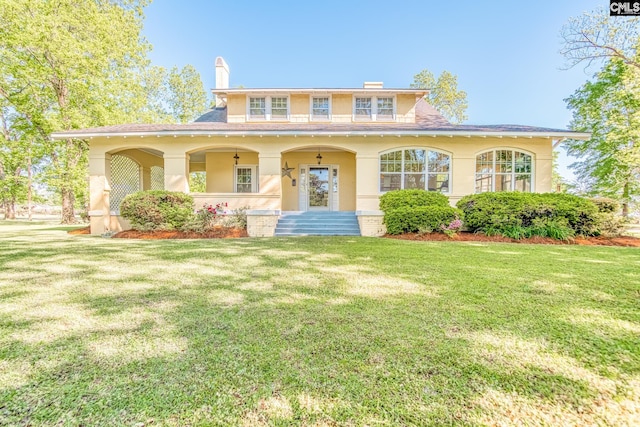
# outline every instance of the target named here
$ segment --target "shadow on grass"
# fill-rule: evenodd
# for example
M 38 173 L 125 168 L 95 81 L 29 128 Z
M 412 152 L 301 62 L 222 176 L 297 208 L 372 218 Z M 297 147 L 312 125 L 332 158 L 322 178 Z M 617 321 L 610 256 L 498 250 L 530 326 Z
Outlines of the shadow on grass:
M 634 414 L 625 411 L 626 392 L 635 390 L 640 359 L 636 330 L 639 326 L 637 268 L 640 257 L 634 250 L 607 248 L 553 248 L 556 254 L 549 256 L 547 247 L 406 242 L 360 238 L 249 239 L 216 241 L 130 241 L 62 236 L 54 230 L 44 230 L 26 240 L 20 235 L 0 235 L 0 266 L 6 274 L 0 280 L 0 327 L 3 332 L 0 378 L 0 424 L 108 423 L 215 424 L 237 425 L 338 423 L 411 425 L 540 422 L 566 418 L 585 424 L 625 422 Z M 610 408 L 609 415 L 597 411 L 598 407 Z

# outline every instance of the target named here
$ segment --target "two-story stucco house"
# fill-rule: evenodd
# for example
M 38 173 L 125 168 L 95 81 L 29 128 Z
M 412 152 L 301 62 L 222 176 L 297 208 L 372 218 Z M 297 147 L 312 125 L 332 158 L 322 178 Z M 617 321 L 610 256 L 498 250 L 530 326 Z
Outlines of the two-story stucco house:
M 418 188 L 445 193 L 453 204 L 466 194 L 489 191 L 547 192 L 551 190 L 552 148 L 564 138 L 586 139 L 589 135 L 562 130 L 513 125 L 452 125 L 423 99 L 428 91 L 420 89 L 391 89 L 378 82 L 368 82 L 361 88 L 281 88 L 263 89 L 229 88 L 229 68 L 223 58 L 216 58 L 216 108 L 189 124 L 131 124 L 55 133 L 54 138 L 82 138 L 89 140 L 90 207 L 91 231 L 95 234 L 127 228 L 127 223 L 118 216 L 120 202 L 126 194 L 142 189 L 161 189 L 190 192 L 190 173 L 206 173 L 206 192 L 193 194 L 197 204 L 227 202 L 230 208 L 249 207 L 249 234 L 253 236 L 272 236 L 278 221 L 284 213 L 291 211 L 351 212 L 356 215 L 361 235 L 379 235 L 384 232 L 378 198 L 385 192 L 396 189 Z

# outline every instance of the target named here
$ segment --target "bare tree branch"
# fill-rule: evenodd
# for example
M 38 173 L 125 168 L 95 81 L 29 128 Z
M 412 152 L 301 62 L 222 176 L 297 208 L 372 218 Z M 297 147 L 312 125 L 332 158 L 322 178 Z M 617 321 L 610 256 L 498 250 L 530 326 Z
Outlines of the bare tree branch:
M 571 18 L 567 24 L 563 27 L 560 35 L 563 41 L 563 46 L 560 52 L 567 59 L 566 70 L 580 63 L 585 63 L 588 68 L 594 61 L 598 62 L 616 58 L 628 65 L 640 69 L 640 60 L 637 49 L 640 45 L 640 17 L 610 17 L 606 9 L 601 8 L 592 12 L 586 13 L 578 17 Z

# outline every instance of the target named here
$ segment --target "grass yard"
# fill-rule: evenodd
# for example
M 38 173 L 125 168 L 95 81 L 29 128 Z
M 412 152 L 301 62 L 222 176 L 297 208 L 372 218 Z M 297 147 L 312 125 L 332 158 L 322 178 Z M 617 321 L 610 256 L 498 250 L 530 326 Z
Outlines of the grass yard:
M 468 242 L 414 242 L 369 238 L 295 238 L 165 241 L 139 241 L 67 235 L 63 226 L 10 224 L 0 226 L 0 425 L 124 425 L 129 426 L 238 425 L 373 426 L 386 425 L 640 425 L 640 250 L 633 248 L 492 244 Z

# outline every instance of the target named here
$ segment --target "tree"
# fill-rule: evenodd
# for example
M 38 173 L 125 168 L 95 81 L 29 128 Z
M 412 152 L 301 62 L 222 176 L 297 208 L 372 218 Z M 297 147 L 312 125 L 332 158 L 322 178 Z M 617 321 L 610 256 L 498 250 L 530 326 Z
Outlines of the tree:
M 130 98 L 142 94 L 136 88 L 138 71 L 146 65 L 146 54 L 149 47 L 141 37 L 142 19 L 142 8 L 147 4 L 147 0 L 62 0 L 58 1 L 0 0 L 0 95 L 31 129 L 25 133 L 36 134 L 45 140 L 51 132 L 94 126 L 122 123 L 127 111 L 136 110 Z M 46 176 L 47 183 L 59 191 L 62 202 L 62 223 L 75 222 L 74 203 L 79 190 L 85 187 L 87 141 L 68 139 L 47 144 L 50 163 Z
M 454 123 L 461 123 L 468 118 L 465 113 L 468 106 L 466 92 L 458 89 L 456 76 L 447 71 L 443 71 L 437 79 L 429 70 L 425 69 L 414 76 L 414 82 L 410 85 L 412 88 L 429 89 L 429 93 L 427 97 L 428 102 L 442 114 L 448 120 Z
M 572 130 L 592 133 L 591 139 L 587 141 L 569 140 L 565 145 L 569 154 L 577 157 L 580 161 L 572 165 L 581 180 L 592 183 L 590 192 L 619 199 L 622 203 L 624 216 L 628 216 L 630 200 L 640 193 L 640 92 L 636 73 L 631 70 L 633 66 L 626 63 L 621 59 L 614 58 L 597 74 L 595 82 L 588 82 L 565 101 L 573 111 Z
M 143 101 L 132 114 L 138 122 L 151 123 L 186 123 L 192 121 L 205 112 L 209 106 L 209 100 L 200 76 L 193 65 L 186 65 L 180 70 L 175 66 L 168 72 L 164 67 L 152 66 L 146 68 L 139 77 L 142 93 L 141 97 L 131 97 L 137 102 Z
M 561 52 L 567 60 L 568 68 L 584 62 L 588 68 L 594 61 L 599 63 L 613 59 L 617 59 L 640 71 L 640 59 L 638 55 L 638 48 L 640 41 L 640 17 L 610 17 L 607 10 L 601 8 L 591 12 L 585 12 L 582 16 L 572 18 L 563 27 L 561 33 L 563 44 Z
M 209 105 L 207 94 L 204 89 L 203 83 L 197 70 L 191 65 L 186 65 L 180 72 L 176 66 L 172 68 L 168 76 L 168 104 L 171 115 L 178 123 L 186 123 L 192 121 L 205 112 Z

